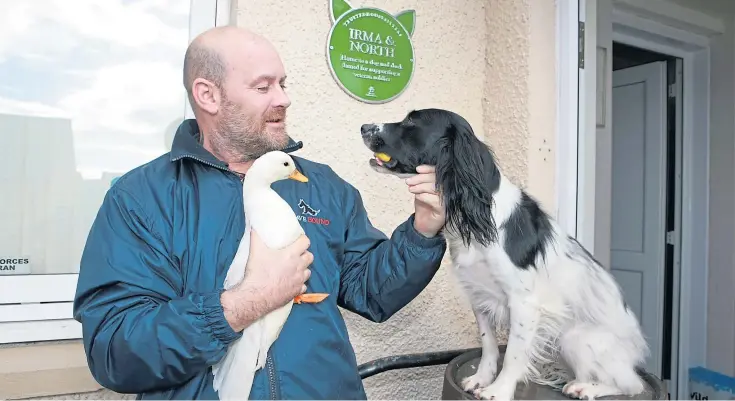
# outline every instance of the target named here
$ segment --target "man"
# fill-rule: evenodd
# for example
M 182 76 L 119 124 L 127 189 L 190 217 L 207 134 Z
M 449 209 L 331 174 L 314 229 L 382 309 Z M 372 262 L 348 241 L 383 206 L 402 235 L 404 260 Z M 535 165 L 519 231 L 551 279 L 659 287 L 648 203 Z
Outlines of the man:
M 82 258 L 73 316 L 82 324 L 85 348 L 92 375 L 104 386 L 120 393 L 138 393 L 141 399 L 216 399 L 210 368 L 226 354 L 228 347 L 249 323 L 279 307 L 305 290 L 332 294 L 322 303 L 296 305 L 268 357 L 266 367 L 257 372 L 251 394 L 252 399 L 365 399 L 348 334 L 338 305 L 375 322 L 385 321 L 422 291 L 438 270 L 446 245 L 440 233 L 446 217 L 435 189 L 433 168 L 421 166 L 420 173 L 406 182 L 415 195 L 415 212 L 387 238 L 370 224 L 359 193 L 327 166 L 295 157 L 298 168 L 310 179 L 307 184 L 283 180 L 273 186 L 301 216 L 307 237 L 280 252 L 267 249 L 255 234 L 243 282 L 232 290 L 222 291 L 223 282 L 244 230 L 241 179 L 254 159 L 270 150 L 294 151 L 302 147 L 286 134 L 285 117 L 290 101 L 284 90 L 285 70 L 275 48 L 265 39 L 243 29 L 228 27 L 209 30 L 194 40 L 185 55 L 184 82 L 197 120 L 185 120 L 177 130 L 171 152 L 135 169 L 120 178 L 108 192 L 90 232 Z

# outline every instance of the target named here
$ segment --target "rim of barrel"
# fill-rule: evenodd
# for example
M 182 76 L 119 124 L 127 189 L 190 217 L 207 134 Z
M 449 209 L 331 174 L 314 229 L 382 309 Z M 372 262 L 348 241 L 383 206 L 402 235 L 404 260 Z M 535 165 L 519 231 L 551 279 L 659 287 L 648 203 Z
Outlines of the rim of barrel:
M 645 382 L 650 388 L 653 396 L 657 400 L 665 400 L 667 397 L 667 393 L 664 381 L 659 378 L 654 374 L 639 368 L 640 369 L 636 369 L 638 374 Z
M 473 359 L 482 356 L 482 348 L 474 348 L 452 359 L 447 365 L 444 376 L 444 381 L 455 391 L 464 396 L 469 396 L 469 394 L 461 388 L 460 384 L 457 380 L 457 375 L 459 368 Z M 658 400 L 666 400 L 666 390 L 663 381 L 654 374 L 642 369 L 636 369 L 637 372 L 649 387 L 653 397 L 652 398 Z M 506 345 L 499 345 L 499 350 L 501 355 L 505 353 Z
M 460 385 L 456 380 L 457 372 L 461 366 L 473 359 L 481 356 L 482 352 L 482 348 L 475 348 L 460 355 L 451 360 L 447 365 L 444 376 L 445 383 L 447 383 L 451 386 L 453 390 L 463 395 L 469 395 Z M 500 345 L 500 353 L 504 352 L 504 345 Z

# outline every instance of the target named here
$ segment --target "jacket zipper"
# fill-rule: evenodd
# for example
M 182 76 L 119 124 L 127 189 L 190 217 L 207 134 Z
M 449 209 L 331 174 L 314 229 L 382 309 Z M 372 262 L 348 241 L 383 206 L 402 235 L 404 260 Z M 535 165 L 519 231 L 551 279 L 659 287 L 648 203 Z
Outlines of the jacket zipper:
M 185 157 L 191 158 L 198 161 L 202 163 L 221 170 L 230 172 L 234 173 L 233 171 L 228 168 L 206 161 L 200 158 L 190 154 L 184 154 L 172 160 L 177 161 Z
M 270 400 L 277 400 L 277 390 L 275 374 L 275 369 L 273 359 L 271 354 L 267 355 L 266 366 L 268 375 L 271 398 L 270 396 Z M 229 169 L 204 160 L 200 158 L 190 154 L 184 154 L 179 157 L 175 158 L 174 161 L 178 160 L 184 157 L 188 157 L 215 168 L 235 174 L 237 176 L 235 172 Z M 282 151 L 287 152 L 293 148 L 297 148 L 300 146 L 297 144 L 286 148 Z
M 209 162 L 202 159 L 198 157 L 188 153 L 176 157 L 173 161 L 177 161 L 185 157 L 188 157 L 198 161 L 209 166 L 225 171 L 232 173 L 239 177 L 238 173 L 226 167 Z M 287 153 L 298 149 L 302 146 L 298 143 L 285 147 L 280 151 Z
M 271 400 L 278 400 L 277 391 L 275 377 L 275 371 L 273 359 L 271 353 L 267 356 L 266 365 L 269 379 Z
M 286 147 L 282 149 L 283 152 L 288 153 L 292 151 L 297 150 L 302 146 L 300 143 L 297 142 L 292 145 Z

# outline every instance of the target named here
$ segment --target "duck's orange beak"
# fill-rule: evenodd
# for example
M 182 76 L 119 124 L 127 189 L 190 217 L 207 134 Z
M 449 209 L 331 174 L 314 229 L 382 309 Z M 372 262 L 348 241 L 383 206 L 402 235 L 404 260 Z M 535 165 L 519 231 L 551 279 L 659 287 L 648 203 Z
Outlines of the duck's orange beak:
M 304 183 L 308 182 L 308 178 L 302 174 L 302 173 L 297 170 L 294 170 L 288 178 L 291 179 Z

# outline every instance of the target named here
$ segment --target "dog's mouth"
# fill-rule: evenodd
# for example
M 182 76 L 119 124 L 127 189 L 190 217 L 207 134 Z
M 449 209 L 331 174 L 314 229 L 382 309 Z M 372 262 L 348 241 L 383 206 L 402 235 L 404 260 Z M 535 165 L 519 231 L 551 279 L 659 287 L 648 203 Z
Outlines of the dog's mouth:
M 400 178 L 407 178 L 417 174 L 414 172 L 410 173 L 403 171 L 407 169 L 396 159 L 385 153 L 374 153 L 374 157 L 369 159 L 369 165 L 375 172 L 396 176 Z
M 399 162 L 395 159 L 394 159 L 389 155 L 385 153 L 374 153 L 374 157 L 370 161 L 371 166 L 373 165 L 384 168 L 388 169 L 392 169 L 396 167 Z

